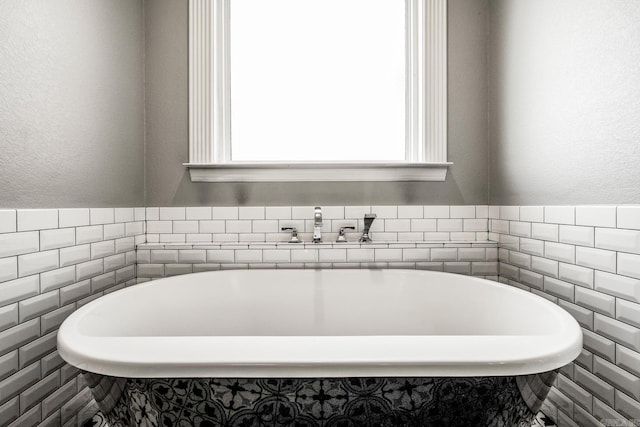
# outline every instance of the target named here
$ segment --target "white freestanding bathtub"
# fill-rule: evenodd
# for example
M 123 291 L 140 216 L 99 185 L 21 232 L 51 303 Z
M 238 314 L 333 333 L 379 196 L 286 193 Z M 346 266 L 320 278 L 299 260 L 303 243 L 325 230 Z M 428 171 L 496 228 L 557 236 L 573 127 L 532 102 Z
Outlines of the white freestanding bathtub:
M 234 270 L 183 275 L 141 284 L 106 295 L 82 307 L 64 322 L 58 334 L 58 349 L 63 359 L 89 373 L 89 383 L 95 389 L 106 378 L 203 379 L 242 382 L 251 379 L 300 381 L 304 378 L 314 381 L 324 378 L 413 378 L 443 378 L 518 377 L 551 372 L 576 358 L 582 347 L 581 328 L 568 313 L 545 299 L 510 286 L 467 276 L 416 270 Z M 226 412 L 225 421 L 235 415 Z

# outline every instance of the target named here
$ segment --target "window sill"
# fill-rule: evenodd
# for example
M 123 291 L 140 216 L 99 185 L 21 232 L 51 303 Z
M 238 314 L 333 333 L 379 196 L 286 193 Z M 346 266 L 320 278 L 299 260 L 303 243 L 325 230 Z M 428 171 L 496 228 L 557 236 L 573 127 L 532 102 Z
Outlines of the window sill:
M 187 163 L 183 164 L 189 169 L 192 182 L 306 182 L 385 181 L 397 182 L 402 181 L 445 181 L 448 167 L 453 164 L 449 162 L 437 163 L 408 163 L 402 162 L 378 163 L 374 162 L 360 163 L 283 163 L 244 163 L 222 164 L 205 164 Z

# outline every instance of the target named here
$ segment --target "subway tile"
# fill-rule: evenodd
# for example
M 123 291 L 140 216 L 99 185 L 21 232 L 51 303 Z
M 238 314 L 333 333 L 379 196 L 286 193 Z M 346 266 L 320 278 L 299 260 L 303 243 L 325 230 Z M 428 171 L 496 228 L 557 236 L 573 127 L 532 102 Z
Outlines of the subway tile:
M 18 256 L 18 268 L 19 276 L 22 277 L 31 275 L 55 269 L 59 267 L 59 255 L 57 250 L 50 250 L 52 251 L 47 251 Z
M 581 246 L 585 246 L 594 247 L 594 227 L 586 227 L 562 225 L 559 228 L 559 241 L 562 243 L 566 243 Z
M 411 231 L 411 221 L 408 219 L 388 219 L 384 220 L 384 224 L 385 232 L 407 232 Z
M 209 221 L 200 221 L 199 228 L 200 233 L 225 233 L 225 226 L 226 222 L 222 220 L 213 220 Z
M 530 269 L 531 261 L 531 256 L 524 254 L 518 252 L 512 251 L 509 256 L 509 262 L 515 266 L 526 269 Z
M 75 308 L 73 304 L 69 304 L 58 309 L 46 313 L 41 316 L 41 333 L 46 334 L 57 329 L 66 318 L 73 312 Z
M 186 274 L 189 274 L 193 272 L 193 264 L 165 264 L 165 276 L 167 277 Z
M 123 238 L 117 239 L 115 241 L 115 253 L 118 254 L 120 253 L 134 251 L 135 249 L 135 239 L 132 237 L 125 237 L 127 238 Z
M 518 221 L 519 219 L 519 207 L 517 206 L 501 206 L 499 207 L 500 213 L 500 219 L 505 220 L 514 221 Z
M 36 406 L 31 409 L 25 412 L 16 420 L 6 427 L 24 427 L 35 426 L 40 423 L 41 419 L 41 414 L 40 410 L 41 410 L 40 406 Z
M 14 303 L 0 308 L 0 331 L 2 331 L 17 325 L 19 321 L 18 310 L 18 304 Z
M 618 390 L 616 390 L 615 395 L 615 409 L 622 414 L 633 420 L 640 420 L 640 402 L 633 398 Z
M 557 379 L 558 386 L 559 390 L 570 398 L 576 403 L 580 405 L 590 411 L 592 407 L 592 395 L 586 390 L 568 379 L 564 375 L 559 375 Z
M 632 373 L 637 376 L 640 376 L 640 353 L 634 351 L 618 344 L 616 347 L 616 364 L 622 368 Z
M 23 369 L 22 369 L 0 382 L 0 402 L 6 401 L 8 399 L 19 394 L 23 390 L 35 383 L 40 379 L 40 368 L 39 363 L 35 363 Z
M 458 248 L 458 261 L 486 261 L 486 248 Z
M 495 233 L 504 234 L 508 234 L 509 232 L 509 222 L 507 221 L 496 219 L 492 219 L 490 222 L 490 230 Z
M 594 399 L 594 403 L 593 412 L 594 417 L 605 424 L 609 424 L 610 425 L 615 422 L 616 425 L 623 427 L 636 427 L 629 421 L 625 421 L 625 417 L 621 414 L 617 412 L 606 404 L 598 399 Z
M 446 232 L 425 232 L 425 241 L 432 242 L 449 241 L 450 233 Z
M 0 209 L 0 233 L 12 233 L 17 231 L 17 227 L 16 210 L 10 209 Z
M 121 238 L 125 237 L 125 223 L 118 223 L 116 224 L 110 224 L 104 225 L 103 231 L 105 240 L 109 240 Z
M 129 223 L 125 223 L 125 236 L 129 237 L 139 235 L 144 233 L 144 223 L 142 222 L 133 222 Z
M 616 304 L 616 319 L 629 324 L 638 328 L 640 328 L 640 304 L 633 303 L 622 299 L 617 299 Z
M 134 208 L 134 221 L 144 221 L 147 219 L 146 216 L 146 208 Z
M 235 255 L 234 250 L 207 250 L 207 263 L 218 263 L 222 264 L 227 263 L 235 263 Z
M 75 382 L 71 381 L 63 385 L 50 395 L 43 399 L 42 404 L 42 413 L 44 417 L 48 416 L 58 409 L 65 403 L 75 396 L 77 391 Z
M 594 361 L 594 374 L 614 385 L 618 389 L 623 391 L 637 400 L 640 400 L 640 378 L 613 364 L 595 356 Z
M 519 269 L 516 267 L 504 263 L 500 263 L 499 266 L 499 275 L 518 281 L 519 279 Z
M 165 265 L 163 264 L 141 264 L 137 266 L 138 278 L 155 278 L 164 277 L 164 273 L 165 273 L 164 269 Z
M 431 256 L 430 261 L 435 262 L 449 261 L 454 262 L 452 261 L 457 261 L 457 248 L 432 248 L 431 251 Z
M 509 234 L 522 237 L 531 237 L 531 224 L 527 222 L 510 221 L 509 226 Z
M 292 210 L 290 206 L 283 206 L 279 207 L 265 207 L 265 219 L 280 220 L 290 220 L 292 215 Z
M 19 324 L 19 325 L 1 332 L 0 333 L 0 355 L 4 354 L 25 344 L 32 341 L 40 336 L 40 324 L 39 319 L 34 319 L 27 322 Z
M 519 278 L 522 283 L 528 286 L 540 290 L 544 290 L 543 281 L 544 276 L 540 274 L 524 269 L 520 271 L 520 276 Z
M 532 256 L 531 259 L 531 269 L 536 272 L 549 276 L 558 277 L 559 264 L 557 261 L 551 260 L 545 258 Z
M 520 214 L 520 221 L 535 222 L 544 222 L 544 208 L 541 206 L 521 206 L 519 216 Z
M 64 268 L 58 269 L 43 273 L 40 276 L 40 284 L 41 292 L 45 292 L 59 288 L 70 284 L 74 282 L 76 278 L 76 271 L 75 266 L 70 266 Z
M 402 255 L 402 249 L 375 249 L 375 262 L 399 262 L 403 260 Z M 319 256 L 322 262 L 322 250 Z
M 59 294 L 55 291 L 51 291 L 19 302 L 20 321 L 21 323 L 40 316 L 44 313 L 54 310 L 59 307 Z
M 520 243 L 519 248 L 521 252 L 526 253 L 532 255 L 540 256 L 544 256 L 544 241 L 525 238 L 520 238 Z
M 178 263 L 178 250 L 151 250 L 151 263 Z
M 211 242 L 212 240 L 212 235 L 210 234 L 186 234 L 186 242 L 189 243 L 196 243 Z
M 104 272 L 108 272 L 116 270 L 125 266 L 126 264 L 125 254 L 118 254 L 106 257 L 105 257 L 103 261 L 104 262 L 103 267 L 104 265 Z
M 610 317 L 615 317 L 615 298 L 606 294 L 578 287 L 575 290 L 575 303 L 586 308 L 606 315 Z
M 594 331 L 603 336 L 611 339 L 620 344 L 622 344 L 636 351 L 640 351 L 640 329 L 602 315 L 600 314 L 594 314 Z
M 615 361 L 616 343 L 596 333 L 583 329 L 583 340 L 585 348 L 594 353 L 612 362 Z
M 266 249 L 262 251 L 262 258 L 263 256 L 262 262 L 269 263 L 286 263 L 290 262 L 290 250 L 276 249 L 275 250 L 271 249 Z
M 90 225 L 98 225 L 105 224 L 114 223 L 115 219 L 115 212 L 114 208 L 90 208 Z
M 640 231 L 619 229 L 601 228 L 595 228 L 595 245 L 597 248 L 608 249 L 622 252 L 626 252 L 638 254 L 640 253 Z
M 599 271 L 595 271 L 595 288 L 597 291 L 636 302 L 640 304 L 640 280 Z
M 318 258 L 320 263 L 327 262 L 346 262 L 346 249 L 323 249 L 318 251 L 320 256 Z
M 577 206 L 575 209 L 575 213 L 576 225 L 582 225 L 600 227 L 616 227 L 616 206 Z
M 81 281 L 95 276 L 103 273 L 103 260 L 101 259 L 94 260 L 76 265 L 76 280 Z
M 135 220 L 134 208 L 115 208 L 114 216 L 114 220 L 116 223 L 120 223 L 131 222 Z
M 437 230 L 437 223 L 435 219 L 411 219 L 411 231 L 418 232 L 428 232 Z
M 471 262 L 444 262 L 444 271 L 451 273 L 456 274 L 471 275 Z
M 345 219 L 345 211 L 344 206 L 324 206 L 321 207 L 323 218 L 323 220 L 340 220 Z M 310 219 L 314 219 L 312 215 Z
M 147 233 L 173 233 L 173 221 L 167 221 L 147 221 Z
M 30 232 L 12 233 L 0 234 L 0 258 L 37 252 L 39 249 L 39 232 L 35 231 Z
M 253 220 L 252 223 L 252 229 L 253 233 L 276 233 L 281 230 L 279 230 L 279 220 Z
M 592 393 L 593 395 L 598 397 L 613 406 L 614 398 L 614 387 L 586 370 L 578 366 L 575 369 L 575 379 L 576 383 Z
M 550 242 L 545 242 L 545 257 L 548 258 L 567 263 L 575 263 L 575 246 L 560 243 Z
M 32 276 L 0 283 L 0 306 L 23 300 L 39 293 L 39 276 L 37 275 Z
M 186 220 L 186 209 L 183 207 L 159 207 L 159 217 L 160 221 Z
M 467 206 L 450 206 L 450 218 L 455 218 L 472 219 L 476 218 L 475 213 L 476 213 L 476 209 L 475 205 L 471 205 Z
M 187 207 L 185 211 L 185 220 L 210 220 L 212 217 L 212 208 L 204 206 L 205 207 Z
M 500 207 L 498 206 L 489 206 L 489 219 L 499 219 L 500 215 Z
M 89 388 L 85 388 L 80 392 L 73 398 L 62 406 L 60 410 L 61 412 L 61 419 L 63 423 L 64 423 L 76 414 L 76 413 L 90 402 L 92 398 Z
M 90 246 L 91 245 L 87 244 L 60 249 L 59 253 L 60 259 L 60 266 L 63 267 L 73 265 L 90 260 L 91 256 L 90 251 Z
M 424 211 L 424 207 L 420 205 L 416 206 L 398 206 L 398 212 L 397 217 L 403 219 L 419 219 L 423 218 Z M 474 214 L 475 217 L 475 212 Z M 475 211 L 475 207 L 474 210 Z
M 465 242 L 471 242 L 476 241 L 476 233 L 474 232 L 451 232 L 450 235 L 450 241 Z
M 572 206 L 544 206 L 544 221 L 547 223 L 562 224 L 575 225 L 575 208 Z
M 617 273 L 620 275 L 628 276 L 636 278 L 640 278 L 640 255 L 636 255 L 624 253 L 618 253 Z
M 145 220 L 148 221 L 155 221 L 159 220 L 159 208 L 157 207 L 147 207 L 145 210 Z
M 573 413 L 573 402 L 565 394 L 561 392 L 556 388 L 552 387 L 549 391 L 548 396 L 548 400 L 558 407 L 565 411 Z
M 557 242 L 559 239 L 559 226 L 554 224 L 532 223 L 531 228 L 531 237 L 537 239 L 541 240 Z
M 43 356 L 56 350 L 56 345 L 57 331 L 54 331 L 46 335 L 32 341 L 23 346 L 19 350 L 20 369 L 21 369 L 33 362 L 40 360 Z
M 544 291 L 550 294 L 573 302 L 574 300 L 574 285 L 570 283 L 559 280 L 549 277 L 544 277 Z
M 424 218 L 432 218 L 436 219 L 443 218 L 450 218 L 450 206 L 424 206 L 423 209 Z
M 437 231 L 442 232 L 459 232 L 463 230 L 463 224 L 462 219 L 437 219 Z
M 616 252 L 598 249 L 577 246 L 575 250 L 576 251 L 575 258 L 576 256 L 575 263 L 579 265 L 603 271 L 616 272 Z
M 398 218 L 398 206 L 371 206 L 371 212 L 376 214 L 378 219 L 394 219 Z
M 180 263 L 190 263 L 194 264 L 199 263 L 207 263 L 206 256 L 206 250 L 179 250 L 178 253 L 179 260 L 177 261 Z
M 583 348 L 578 356 L 575 360 L 576 367 L 580 366 L 592 373 L 593 367 L 593 359 L 594 357 L 592 353 L 587 350 Z
M 2 420 L 5 425 L 18 418 L 20 414 L 19 399 L 20 398 L 16 397 L 10 400 L 3 404 L 0 404 L 0 420 Z
M 0 258 L 0 283 L 10 280 L 16 279 L 18 276 L 17 257 L 13 257 L 5 258 Z
M 594 275 L 594 271 L 591 269 L 571 264 L 561 263 L 559 265 L 559 278 L 566 281 L 576 284 L 580 286 L 589 288 L 593 289 Z
M 126 267 L 124 267 L 115 271 L 116 277 L 116 283 L 118 284 L 122 284 L 123 282 L 135 279 L 135 265 L 130 265 Z
M 76 228 L 76 244 L 80 245 L 83 244 L 97 242 L 103 240 L 103 226 L 99 225 L 94 226 L 80 227 Z
M 601 427 L 600 422 L 591 415 L 592 407 L 586 410 L 579 406 L 576 406 L 574 409 L 573 420 L 576 422 L 570 426 L 572 427 L 574 426 L 579 427 Z M 566 423 L 562 422 L 559 424 L 563 427 L 565 427 Z
M 75 245 L 75 228 L 61 228 L 63 229 L 46 230 L 40 231 L 40 249 L 41 251 L 71 246 Z
M 489 276 L 498 274 L 498 266 L 496 262 L 471 262 L 471 274 L 475 276 Z
M 294 220 L 313 220 L 314 216 L 314 206 L 294 206 L 290 209 L 292 209 L 292 214 L 291 218 Z
M 640 230 L 640 205 L 634 206 L 617 206 L 617 227 L 623 229 L 633 229 Z
M 243 220 L 265 220 L 265 207 L 239 207 L 238 215 L 238 219 Z
M 17 231 L 19 232 L 23 231 L 40 230 L 58 228 L 58 209 L 19 209 L 17 212 Z
M 593 330 L 593 312 L 584 308 L 569 302 L 563 300 L 559 300 L 558 305 L 564 309 L 573 316 L 576 320 L 581 326 L 590 330 Z
M 484 232 L 488 231 L 488 219 L 463 219 L 463 230 L 467 232 Z
M 475 206 L 475 218 L 482 219 L 488 219 L 489 217 L 489 206 L 485 205 L 479 205 Z
M 93 259 L 102 258 L 106 256 L 113 255 L 115 252 L 115 243 L 112 239 L 107 241 L 103 241 L 94 243 L 91 244 L 91 258 Z
M 252 221 L 248 220 L 230 220 L 226 222 L 226 233 L 252 233 Z
M 318 250 L 314 249 L 292 249 L 291 252 L 291 262 L 299 263 L 318 262 Z

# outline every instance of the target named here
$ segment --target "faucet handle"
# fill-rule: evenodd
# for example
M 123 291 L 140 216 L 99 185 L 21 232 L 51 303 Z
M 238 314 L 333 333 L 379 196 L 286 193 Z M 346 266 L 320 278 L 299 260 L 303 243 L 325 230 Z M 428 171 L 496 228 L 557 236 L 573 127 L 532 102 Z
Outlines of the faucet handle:
M 346 237 L 346 230 L 355 230 L 355 226 L 343 226 L 345 227 L 340 227 L 338 236 L 336 242 L 339 243 L 347 242 Z
M 298 232 L 296 227 L 282 227 L 281 230 L 284 231 L 291 231 L 291 235 L 290 239 L 288 243 L 301 243 L 301 241 L 298 236 Z

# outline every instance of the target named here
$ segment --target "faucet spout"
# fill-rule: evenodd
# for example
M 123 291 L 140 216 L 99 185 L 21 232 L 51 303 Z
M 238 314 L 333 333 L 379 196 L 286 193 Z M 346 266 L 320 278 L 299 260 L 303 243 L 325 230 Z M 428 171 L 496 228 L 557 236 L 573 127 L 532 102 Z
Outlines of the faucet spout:
M 365 214 L 364 219 L 364 228 L 363 233 L 359 241 L 362 242 L 371 242 L 370 231 L 371 226 L 374 221 L 377 217 L 378 216 L 374 213 L 370 214 Z
M 314 216 L 314 223 L 312 243 L 318 243 L 322 242 L 322 230 L 323 222 L 321 208 L 319 207 L 315 207 Z

